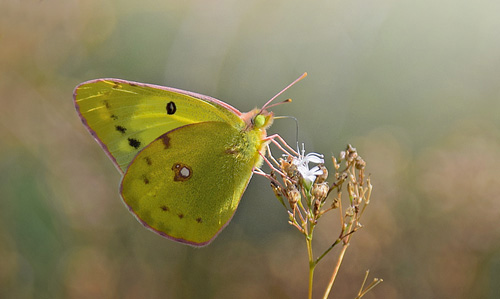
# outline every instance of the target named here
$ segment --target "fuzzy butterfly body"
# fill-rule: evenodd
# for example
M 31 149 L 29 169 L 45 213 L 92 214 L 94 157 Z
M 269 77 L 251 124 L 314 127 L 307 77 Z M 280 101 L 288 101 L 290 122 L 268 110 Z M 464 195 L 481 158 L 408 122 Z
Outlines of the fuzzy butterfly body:
M 231 219 L 255 168 L 261 165 L 267 142 L 266 129 L 272 124 L 273 114 L 257 108 L 245 114 L 217 99 L 183 90 L 116 79 L 99 79 L 83 83 L 75 88 L 74 95 L 75 106 L 84 124 L 123 175 L 120 190 L 122 199 L 138 220 L 151 230 L 165 237 L 195 246 L 203 246 L 212 241 Z

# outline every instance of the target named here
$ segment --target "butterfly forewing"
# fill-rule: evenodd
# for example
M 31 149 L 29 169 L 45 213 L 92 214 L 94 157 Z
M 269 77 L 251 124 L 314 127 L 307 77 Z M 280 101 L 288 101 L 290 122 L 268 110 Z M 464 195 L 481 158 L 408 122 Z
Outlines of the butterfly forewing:
M 75 105 L 84 123 L 92 134 L 108 154 L 120 171 L 124 172 L 137 153 L 147 145 L 161 135 L 169 131 L 184 125 L 206 121 L 219 121 L 242 126 L 243 121 L 239 118 L 237 110 L 228 105 L 222 106 L 218 100 L 186 91 L 151 85 L 115 79 L 100 79 L 83 83 L 76 88 L 74 93 Z

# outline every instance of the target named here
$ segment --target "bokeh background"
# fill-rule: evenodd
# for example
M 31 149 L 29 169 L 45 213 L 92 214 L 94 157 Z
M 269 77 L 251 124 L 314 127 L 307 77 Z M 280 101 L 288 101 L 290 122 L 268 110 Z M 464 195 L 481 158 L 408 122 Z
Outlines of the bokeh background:
M 258 107 L 306 70 L 310 75 L 283 95 L 295 101 L 273 109 L 277 115 L 291 115 L 299 118 L 299 138 L 309 150 L 334 155 L 351 142 L 365 159 L 374 187 L 372 201 L 364 216 L 364 228 L 355 234 L 332 292 L 332 298 L 354 298 L 368 268 L 373 276 L 385 280 L 365 298 L 500 298 L 500 2 L 493 0 L 435 0 L 265 1 L 261 0 L 109 1 L 85 0 L 26 1 L 0 0 L 0 298 L 305 298 L 307 289 L 307 256 L 303 237 L 287 223 L 287 216 L 264 178 L 254 176 L 232 222 L 208 248 L 196 249 L 161 238 L 142 227 L 126 209 L 118 196 L 119 173 L 82 125 L 73 107 L 72 90 L 81 81 L 103 77 L 112 77 L 170 86 L 214 96 L 244 111 Z M 314 237 L 317 255 L 338 235 L 338 215 L 332 214 Z M 315 298 L 321 296 L 336 258 L 337 250 L 319 265 L 315 278 Z M 282 134 L 292 145 L 295 141 L 295 122 L 288 119 L 276 121 L 270 132 Z

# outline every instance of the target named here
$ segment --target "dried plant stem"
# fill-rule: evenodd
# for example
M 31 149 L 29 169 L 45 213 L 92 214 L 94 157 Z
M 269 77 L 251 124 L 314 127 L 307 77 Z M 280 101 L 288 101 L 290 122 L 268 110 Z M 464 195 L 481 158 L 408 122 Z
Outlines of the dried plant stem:
M 383 279 L 375 278 L 372 283 L 370 283 L 364 290 L 364 286 L 368 277 L 369 273 L 369 270 L 367 270 L 362 284 L 360 289 L 358 293 L 358 296 L 354 299 L 359 299 L 361 298 L 372 289 L 376 286 L 383 281 Z
M 316 263 L 320 263 L 319 262 L 322 258 L 328 254 L 328 252 L 334 248 L 339 242 L 340 244 L 341 239 L 338 239 L 326 250 L 325 251 L 321 256 L 317 258 Z
M 337 261 L 337 263 L 335 267 L 331 277 L 328 285 L 325 291 L 325 293 L 323 297 L 324 299 L 328 298 L 329 295 L 334 283 L 340 268 L 341 264 L 342 264 L 345 253 L 349 245 L 349 240 L 351 236 L 349 235 L 343 245 Z

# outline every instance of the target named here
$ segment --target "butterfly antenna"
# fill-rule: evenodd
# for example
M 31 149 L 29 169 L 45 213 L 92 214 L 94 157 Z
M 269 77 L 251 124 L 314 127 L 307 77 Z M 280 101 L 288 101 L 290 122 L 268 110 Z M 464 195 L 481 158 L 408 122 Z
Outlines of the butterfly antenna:
M 292 102 L 292 99 L 289 98 L 285 100 L 280 102 L 276 103 L 266 106 L 262 109 L 266 109 L 276 106 L 286 103 Z
M 307 76 L 307 72 L 304 72 L 302 75 L 295 80 L 282 90 L 269 100 L 269 101 L 265 103 L 261 109 L 262 110 L 281 104 L 291 102 L 291 99 L 288 99 L 282 102 L 274 104 L 275 105 L 270 105 L 271 102 L 288 89 L 296 83 L 301 80 Z

